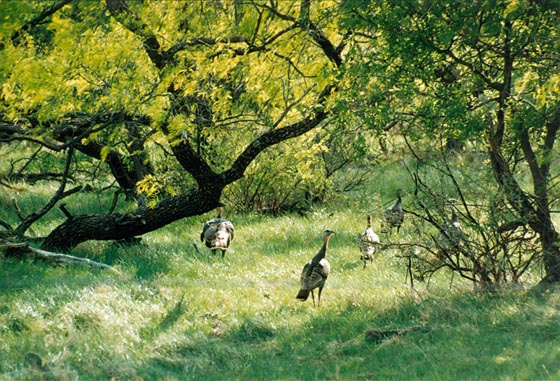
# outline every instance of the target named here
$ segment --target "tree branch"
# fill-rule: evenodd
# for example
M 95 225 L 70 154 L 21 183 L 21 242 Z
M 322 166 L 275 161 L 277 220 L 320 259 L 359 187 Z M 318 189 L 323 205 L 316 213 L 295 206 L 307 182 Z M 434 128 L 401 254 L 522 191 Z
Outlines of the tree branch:
M 117 240 L 135 237 L 158 229 L 182 218 L 203 214 L 212 210 L 218 205 L 222 187 L 212 188 L 208 187 L 203 189 L 192 188 L 177 196 L 165 198 L 152 208 L 140 207 L 132 213 L 93 214 L 75 215 L 71 220 L 67 220 L 52 231 L 44 240 L 41 247 L 50 250 L 68 250 L 83 242 L 90 240 Z
M 492 127 L 488 133 L 489 149 L 489 154 L 492 165 L 494 175 L 498 183 L 503 190 L 510 204 L 519 214 L 530 218 L 535 215 L 535 211 L 527 196 L 523 191 L 511 172 L 509 167 L 501 151 L 499 139 L 494 136 L 493 128 Z
M 193 176 L 199 187 L 203 188 L 210 184 L 218 185 L 221 181 L 219 176 L 212 169 L 206 161 L 199 155 L 190 142 L 188 134 L 185 132 L 183 135 L 181 140 L 170 142 L 170 145 L 174 156 L 184 169 Z M 165 124 L 161 127 L 168 135 L 167 127 Z
M 130 31 L 143 38 L 142 44 L 143 42 L 144 49 L 154 64 L 158 69 L 162 69 L 166 64 L 165 57 L 160 52 L 160 44 L 156 36 L 150 29 L 148 25 L 135 14 L 131 12 L 125 0 L 106 0 L 107 9 L 114 18 L 122 25 Z
M 327 119 L 328 114 L 323 111 L 319 111 L 314 116 L 295 123 L 286 127 L 267 132 L 256 139 L 240 154 L 233 164 L 230 169 L 222 173 L 221 177 L 224 184 L 232 183 L 242 177 L 244 172 L 251 162 L 263 151 L 267 148 L 281 142 L 301 135 L 311 130 Z
M 12 252 L 15 252 L 19 254 L 30 253 L 41 259 L 52 261 L 56 263 L 79 264 L 84 264 L 93 267 L 105 269 L 121 274 L 115 267 L 86 258 L 77 257 L 66 254 L 56 253 L 31 247 L 28 243 L 12 243 L 4 240 L 0 240 L 0 247 L 5 248 Z
M 322 30 L 314 23 L 310 20 L 310 14 L 311 0 L 301 0 L 299 20 L 295 17 L 283 14 L 276 8 L 275 4 L 271 2 L 271 5 L 253 3 L 255 7 L 261 7 L 267 10 L 275 16 L 283 20 L 292 22 L 292 25 L 279 32 L 266 42 L 269 42 L 288 31 L 297 27 L 305 31 L 323 51 L 329 60 L 333 62 L 338 67 L 342 66 L 343 61 L 340 53 L 345 45 L 343 43 L 337 47 L 335 47 Z
M 18 227 L 14 231 L 15 236 L 23 236 L 26 231 L 32 224 L 43 216 L 50 210 L 55 206 L 58 201 L 67 196 L 80 190 L 81 190 L 81 187 L 77 187 L 69 191 L 64 191 L 67 181 L 71 163 L 73 155 L 73 150 L 71 147 L 68 151 L 67 158 L 65 166 L 64 173 L 61 183 L 55 194 L 47 204 L 37 211 L 26 217 Z
M 45 9 L 38 15 L 29 21 L 20 28 L 12 33 L 11 38 L 12 44 L 15 46 L 19 45 L 20 40 L 23 34 L 29 31 L 33 28 L 41 23 L 47 18 L 51 16 L 56 12 L 66 5 L 74 0 L 62 0 L 59 2 L 54 4 L 50 7 Z M 3 47 L 0 42 L 0 51 Z

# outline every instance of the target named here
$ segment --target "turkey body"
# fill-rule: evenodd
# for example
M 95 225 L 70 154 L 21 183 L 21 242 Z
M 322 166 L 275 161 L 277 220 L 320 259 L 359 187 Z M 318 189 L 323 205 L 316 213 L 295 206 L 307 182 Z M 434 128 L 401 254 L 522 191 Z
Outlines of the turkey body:
M 330 237 L 335 233 L 331 230 L 324 230 L 324 242 L 322 247 L 314 257 L 304 265 L 300 278 L 300 289 L 296 297 L 299 301 L 306 301 L 311 293 L 312 297 L 313 303 L 315 305 L 314 289 L 318 289 L 318 303 L 320 306 L 321 294 L 331 270 L 330 264 L 325 257 Z
M 375 251 L 376 245 L 380 243 L 379 237 L 373 230 L 371 226 L 371 215 L 367 215 L 367 228 L 359 235 L 359 239 L 358 244 L 361 254 L 360 258 L 364 263 L 364 268 L 366 267 L 367 261 L 373 262 L 373 255 Z
M 389 232 L 391 232 L 393 227 L 395 227 L 398 233 L 402 224 L 404 220 L 404 211 L 402 205 L 401 190 L 397 189 L 396 193 L 397 199 L 395 203 L 389 208 L 385 211 L 384 216 L 383 224 L 385 232 L 388 228 Z
M 234 237 L 234 226 L 230 221 L 221 217 L 221 208 L 218 208 L 218 217 L 212 219 L 206 222 L 203 227 L 200 238 L 211 251 L 214 255 L 218 249 L 222 252 L 222 257 L 224 257 L 226 252 L 229 248 L 230 244 Z
M 462 240 L 464 239 L 464 235 L 461 229 L 461 225 L 460 224 L 455 210 L 452 210 L 451 221 L 444 231 L 440 232 L 437 238 L 437 243 L 441 250 L 440 256 L 444 255 L 445 253 L 450 254 L 458 250 Z

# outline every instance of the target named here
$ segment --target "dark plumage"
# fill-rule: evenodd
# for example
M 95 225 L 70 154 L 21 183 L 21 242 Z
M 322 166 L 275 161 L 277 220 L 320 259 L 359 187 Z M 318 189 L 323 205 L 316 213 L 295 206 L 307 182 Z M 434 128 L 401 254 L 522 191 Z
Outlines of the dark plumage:
M 404 211 L 402 206 L 401 189 L 396 190 L 397 199 L 395 203 L 389 208 L 384 212 L 383 225 L 383 231 L 386 232 L 388 228 L 389 234 L 394 226 L 397 230 L 398 234 L 402 224 L 404 220 Z
M 376 245 L 380 243 L 378 235 L 375 233 L 371 227 L 371 215 L 367 214 L 367 227 L 359 236 L 359 240 L 358 244 L 361 254 L 360 258 L 364 263 L 364 267 L 365 269 L 368 260 L 372 262 L 373 260 L 373 253 L 374 255 Z
M 329 230 L 325 230 L 323 234 L 324 240 L 323 245 L 317 254 L 308 262 L 304 265 L 300 279 L 301 288 L 296 297 L 298 300 L 303 301 L 307 300 L 311 292 L 313 303 L 315 305 L 314 289 L 318 288 L 318 304 L 320 307 L 321 293 L 330 272 L 330 265 L 325 257 L 330 237 L 336 232 Z
M 222 211 L 221 206 L 217 208 L 218 213 L 216 218 L 211 219 L 204 224 L 200 237 L 201 241 L 204 241 L 207 247 L 211 250 L 214 255 L 217 250 L 221 250 L 223 258 L 230 244 L 234 237 L 234 226 L 229 220 L 222 218 Z

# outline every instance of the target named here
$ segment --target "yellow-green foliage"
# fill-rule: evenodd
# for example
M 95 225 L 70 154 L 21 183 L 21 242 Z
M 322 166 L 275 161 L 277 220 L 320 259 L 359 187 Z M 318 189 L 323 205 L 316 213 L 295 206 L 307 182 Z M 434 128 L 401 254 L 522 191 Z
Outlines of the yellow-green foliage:
M 230 204 L 235 206 L 241 210 L 265 210 L 276 212 L 305 208 L 305 203 L 312 201 L 305 198 L 305 193 L 309 192 L 313 196 L 323 195 L 332 185 L 332 179 L 326 178 L 325 165 L 320 154 L 326 150 L 322 143 L 316 139 L 315 134 L 309 133 L 287 144 L 281 144 L 261 154 L 258 161 L 254 162 L 248 169 L 244 178 L 229 187 L 225 194 Z

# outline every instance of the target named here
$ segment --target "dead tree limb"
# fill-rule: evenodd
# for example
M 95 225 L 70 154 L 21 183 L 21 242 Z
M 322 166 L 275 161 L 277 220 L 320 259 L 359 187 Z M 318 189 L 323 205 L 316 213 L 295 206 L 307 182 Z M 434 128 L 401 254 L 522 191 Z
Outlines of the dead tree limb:
M 86 258 L 77 257 L 66 254 L 56 253 L 31 247 L 28 243 L 14 243 L 3 240 L 0 240 L 0 247 L 10 250 L 14 250 L 22 254 L 31 254 L 35 257 L 45 260 L 57 263 L 76 264 L 83 264 L 98 268 L 107 269 L 117 273 L 120 273 L 115 267 Z

